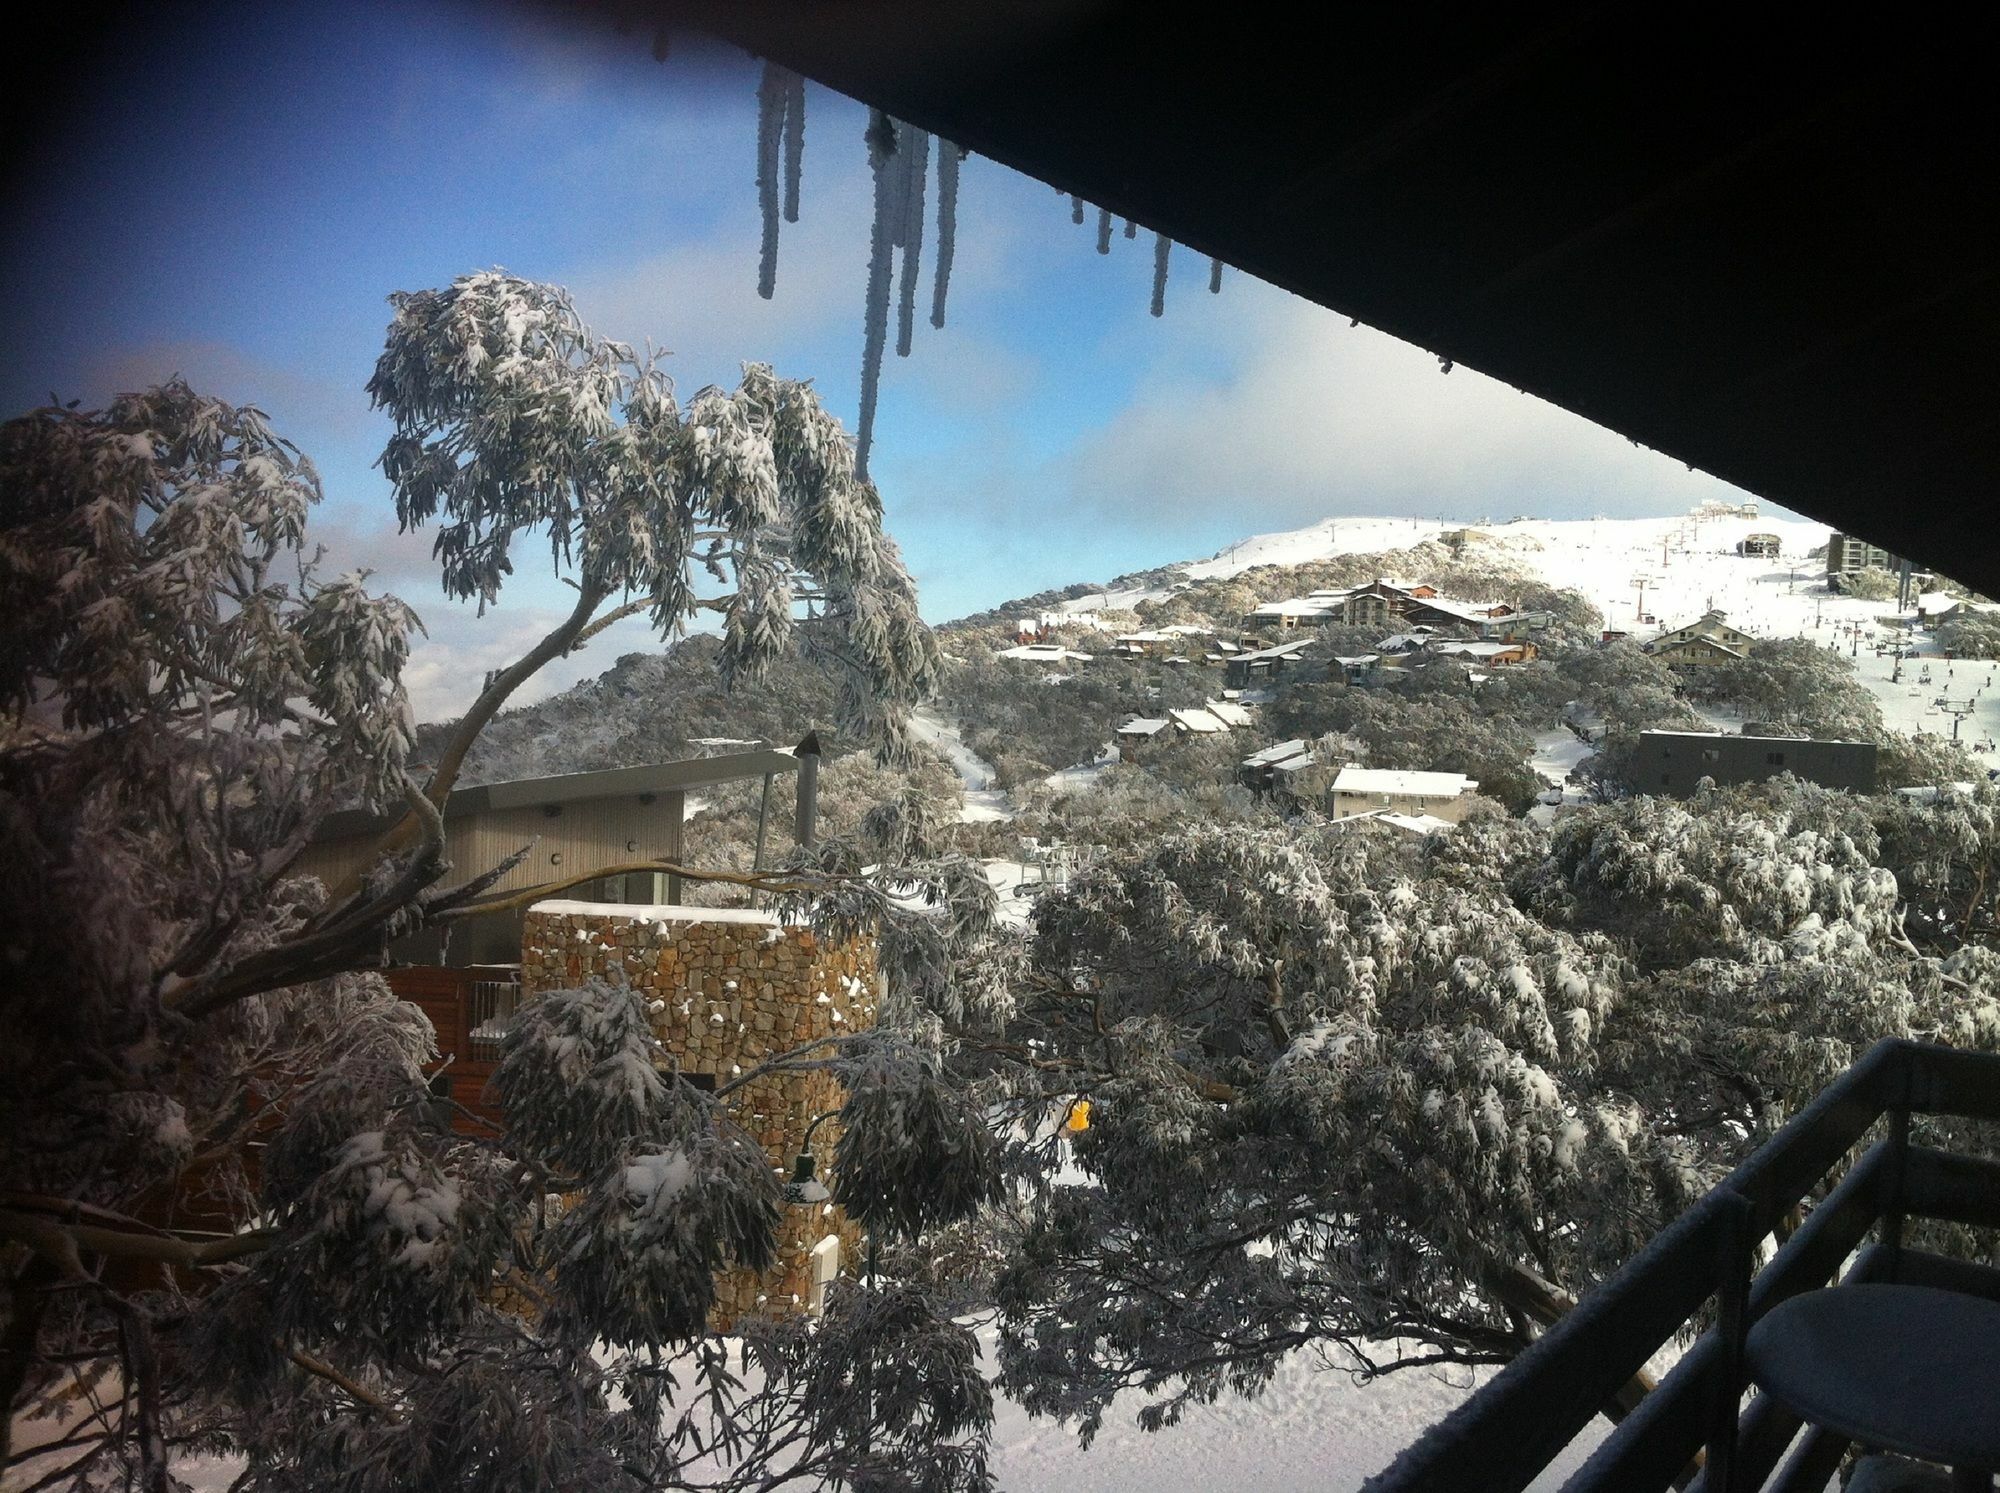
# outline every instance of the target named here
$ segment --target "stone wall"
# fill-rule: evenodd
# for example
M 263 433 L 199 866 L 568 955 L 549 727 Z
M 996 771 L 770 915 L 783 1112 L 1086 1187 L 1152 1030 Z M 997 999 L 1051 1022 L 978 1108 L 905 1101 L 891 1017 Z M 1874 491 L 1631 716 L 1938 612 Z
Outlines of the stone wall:
M 869 1027 L 874 1021 L 878 979 L 872 941 L 825 946 L 806 928 L 780 924 L 770 913 L 647 905 L 552 901 L 536 904 L 525 917 L 522 950 L 523 998 L 574 986 L 590 976 L 632 984 L 645 996 L 657 1036 L 685 1074 L 706 1075 L 722 1085 L 762 1060 L 818 1038 Z M 788 1207 L 779 1231 L 777 1263 L 766 1273 L 734 1272 L 719 1282 L 714 1327 L 726 1331 L 739 1317 L 800 1311 L 812 1297 L 811 1249 L 830 1232 L 841 1236 L 843 1269 L 853 1272 L 861 1231 L 830 1205 Z M 843 1095 L 831 1076 L 818 1072 L 761 1077 L 729 1097 L 731 1113 L 787 1178 L 812 1118 L 839 1108 Z M 814 1134 L 814 1148 L 824 1180 L 839 1130 L 830 1120 Z

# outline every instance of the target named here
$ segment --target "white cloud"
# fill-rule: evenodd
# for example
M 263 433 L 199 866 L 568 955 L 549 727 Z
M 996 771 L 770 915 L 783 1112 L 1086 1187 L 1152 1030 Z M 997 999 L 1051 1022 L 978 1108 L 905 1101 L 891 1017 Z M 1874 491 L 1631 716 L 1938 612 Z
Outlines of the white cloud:
M 1432 354 L 1239 276 L 1224 291 L 1246 302 L 1233 317 L 1195 316 L 1210 343 L 1201 365 L 1178 350 L 1170 369 L 1075 452 L 1075 488 L 1083 500 L 1112 516 L 1189 514 L 1240 503 L 1259 526 L 1270 527 L 1341 513 L 1558 516 L 1678 511 L 1708 496 L 1733 496 L 1737 490 L 1579 417 L 1462 367 L 1445 374 Z

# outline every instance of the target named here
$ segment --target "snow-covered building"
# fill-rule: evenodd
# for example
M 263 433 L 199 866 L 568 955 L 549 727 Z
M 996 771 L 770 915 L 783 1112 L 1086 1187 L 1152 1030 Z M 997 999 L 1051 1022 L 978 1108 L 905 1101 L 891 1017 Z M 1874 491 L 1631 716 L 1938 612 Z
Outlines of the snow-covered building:
M 1239 765 L 1237 777 L 1244 786 L 1261 791 L 1267 791 L 1278 785 L 1280 772 L 1293 773 L 1315 764 L 1316 757 L 1304 739 L 1293 739 L 1265 747 L 1245 757 Z
M 1218 700 L 1210 698 L 1203 703 L 1207 712 L 1230 728 L 1242 728 L 1251 725 L 1253 719 L 1248 708 L 1239 702 L 1226 699 Z
M 1113 734 L 1121 760 L 1131 763 L 1138 748 L 1169 729 L 1172 723 L 1165 717 L 1135 717 L 1118 726 Z
M 1186 735 L 1209 735 L 1227 733 L 1231 728 L 1229 724 L 1206 708 L 1176 708 L 1168 710 L 1169 719 L 1176 732 Z
M 1758 532 L 1747 535 L 1736 544 L 1737 554 L 1747 557 L 1775 558 L 1781 554 L 1782 542 L 1779 535 L 1767 532 Z
M 1268 681 L 1285 672 L 1299 662 L 1307 646 L 1306 642 L 1293 642 L 1242 652 L 1228 659 L 1226 665 L 1226 682 L 1235 689 L 1249 688 Z
M 1457 657 L 1491 668 L 1530 661 L 1537 657 L 1537 645 L 1525 640 L 1489 641 L 1467 641 L 1437 640 L 1429 645 L 1428 652 L 1437 657 Z
M 1967 599 L 1950 593 L 1933 591 L 1924 593 L 1916 598 L 1917 619 L 1920 626 L 1932 627 L 1968 609 Z
M 1748 658 L 1756 640 L 1749 634 L 1728 624 L 1722 611 L 1710 610 L 1694 622 L 1662 633 L 1642 646 L 1644 650 L 1672 667 L 1705 667 Z
M 1304 626 L 1317 626 L 1339 618 L 1338 604 L 1327 600 L 1304 597 L 1296 597 L 1262 604 L 1243 616 L 1242 625 L 1248 629 L 1271 628 L 1286 630 Z
M 1453 824 L 1462 820 L 1471 795 L 1478 789 L 1477 781 L 1458 773 L 1364 768 L 1351 764 L 1342 767 L 1331 786 L 1329 810 L 1334 819 L 1381 810 L 1407 815 L 1428 815 Z

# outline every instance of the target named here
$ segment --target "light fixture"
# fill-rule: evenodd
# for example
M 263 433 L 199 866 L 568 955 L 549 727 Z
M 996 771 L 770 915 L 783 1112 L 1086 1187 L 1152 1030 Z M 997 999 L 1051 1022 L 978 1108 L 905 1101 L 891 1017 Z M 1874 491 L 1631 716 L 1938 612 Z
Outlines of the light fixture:
M 1091 1104 L 1088 1099 L 1078 1099 L 1071 1104 L 1064 1120 L 1064 1128 L 1073 1135 L 1088 1130 L 1090 1124 Z
M 792 1178 L 784 1187 L 787 1204 L 802 1205 L 822 1204 L 830 1200 L 831 1192 L 815 1175 L 815 1157 L 808 1151 L 797 1155 Z

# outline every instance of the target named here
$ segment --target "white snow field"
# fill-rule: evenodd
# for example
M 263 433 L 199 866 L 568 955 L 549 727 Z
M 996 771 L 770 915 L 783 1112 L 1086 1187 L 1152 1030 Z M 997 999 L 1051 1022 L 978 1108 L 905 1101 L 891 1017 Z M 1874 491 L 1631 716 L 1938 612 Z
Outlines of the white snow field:
M 1148 1434 L 1133 1419 L 1144 1398 L 1133 1393 L 1114 1405 L 1088 1451 L 1079 1448 L 1075 1428 L 1030 1418 L 1016 1403 L 1002 1400 L 996 1406 L 993 1464 L 999 1488 L 1008 1493 L 1338 1493 L 1353 1493 L 1428 1428 L 1458 1406 L 1492 1371 L 1410 1369 L 1364 1385 L 1302 1351 L 1285 1360 L 1265 1392 L 1253 1401 L 1232 1397 L 1188 1408 L 1180 1425 Z M 1599 1417 L 1530 1485 L 1534 1493 L 1553 1493 L 1611 1430 Z

